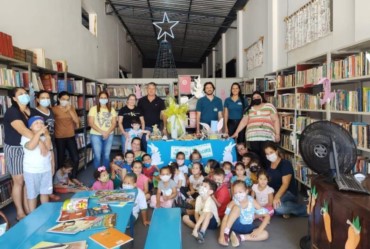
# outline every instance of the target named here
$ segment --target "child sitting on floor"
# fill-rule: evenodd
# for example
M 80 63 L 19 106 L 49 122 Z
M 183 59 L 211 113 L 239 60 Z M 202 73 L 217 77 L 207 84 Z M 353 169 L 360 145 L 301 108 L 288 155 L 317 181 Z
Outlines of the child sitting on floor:
M 189 157 L 190 163 L 188 166 L 189 170 L 190 169 L 192 168 L 194 163 L 202 163 L 202 157 L 199 151 L 195 149 L 194 149 L 192 153 L 191 153 Z
M 216 183 L 212 180 L 208 179 L 205 179 L 202 184 L 199 191 L 199 195 L 196 200 L 195 211 L 194 215 L 183 215 L 183 222 L 188 226 L 193 229 L 192 234 L 198 241 L 199 243 L 203 243 L 207 228 L 208 229 L 217 229 L 220 223 L 220 221 L 216 204 L 211 196 L 216 191 L 217 187 Z
M 94 173 L 94 177 L 96 181 L 94 183 L 92 187 L 92 190 L 113 190 L 114 188 L 113 181 L 109 179 L 109 174 L 106 169 L 105 166 L 101 166 L 97 168 Z
M 132 164 L 134 160 L 134 154 L 132 151 L 128 151 L 125 153 L 125 157 L 123 160 L 123 157 L 121 153 L 117 153 L 113 159 L 110 165 L 112 172 L 114 171 L 116 177 L 118 177 L 122 182 L 122 180 L 127 173 L 131 173 L 132 171 Z
M 257 176 L 258 182 L 258 184 L 254 184 L 252 187 L 252 196 L 256 198 L 257 202 L 263 207 L 267 209 L 271 217 L 274 213 L 273 204 L 273 199 L 274 189 L 269 186 L 268 185 L 268 176 L 266 172 L 262 170 L 258 172 Z
M 134 161 L 132 165 L 133 174 L 134 173 L 135 173 L 137 177 L 136 186 L 144 192 L 147 201 L 148 200 L 150 199 L 149 186 L 149 179 L 142 173 L 143 169 L 143 165 L 141 161 Z
M 206 166 L 204 167 L 204 171 L 206 174 L 207 178 L 212 179 L 213 179 L 213 175 L 215 170 L 216 169 L 220 168 L 220 166 L 219 162 L 213 159 L 209 159 L 207 162 Z
M 144 192 L 141 189 L 137 188 L 136 183 L 137 178 L 136 174 L 132 173 L 128 173 L 123 180 L 122 188 L 125 190 L 137 190 L 136 199 L 135 197 L 134 205 L 132 210 L 132 214 L 135 218 L 135 220 L 137 220 L 139 212 L 141 212 L 142 220 L 145 227 L 151 223 L 148 221 L 147 208 L 147 203 Z
M 53 187 L 55 192 L 58 193 L 62 193 L 77 192 L 85 190 L 88 190 L 88 188 L 82 185 L 84 184 L 81 183 L 77 184 L 70 179 L 69 176 L 73 169 L 73 165 L 70 161 L 66 161 L 59 170 L 55 173 L 53 181 Z
M 257 174 L 262 168 L 261 164 L 259 159 L 255 158 L 256 159 L 252 159 L 249 164 L 248 167 L 250 171 L 250 177 L 253 183 L 256 184 L 258 182 L 257 179 Z
M 181 151 L 176 154 L 176 163 L 178 164 L 179 170 L 183 172 L 186 179 L 188 178 L 189 173 L 189 169 L 187 165 L 185 165 L 185 156 L 184 152 L 181 152 Z
M 246 176 L 245 172 L 245 168 L 243 163 L 241 162 L 237 162 L 235 166 L 235 173 L 236 175 L 231 178 L 231 184 L 238 180 L 244 181 L 248 187 L 251 187 L 253 184 L 252 180 L 248 177 Z M 233 195 L 233 188 L 231 188 L 231 195 Z
M 171 170 L 169 166 L 166 166 L 160 169 L 160 180 L 158 184 L 158 187 L 156 195 L 152 195 L 151 198 L 150 206 L 153 208 L 158 208 L 162 207 L 167 208 L 171 208 L 173 204 L 174 200 L 177 196 L 177 192 L 176 183 L 170 178 L 172 177 Z
M 233 185 L 234 191 L 233 189 L 234 194 L 233 201 L 228 206 L 225 212 L 225 216 L 222 222 L 220 232 L 220 236 L 219 243 L 225 246 L 231 241 L 233 247 L 239 246 L 242 241 L 257 241 L 266 240 L 268 237 L 268 233 L 265 229 L 270 220 L 270 217 L 267 210 L 259 205 L 258 202 L 248 195 L 249 190 L 244 181 L 236 180 Z M 256 214 L 263 216 L 263 221 L 256 229 L 253 223 Z
M 232 169 L 232 163 L 228 161 L 226 161 L 222 163 L 222 169 L 224 170 L 225 176 L 224 182 L 227 184 L 228 188 L 230 188 L 230 181 L 233 175 L 231 171 Z
M 216 204 L 218 209 L 218 214 L 221 220 L 224 216 L 224 214 L 227 206 L 231 199 L 229 190 L 227 184 L 224 182 L 225 174 L 223 169 L 219 168 L 214 171 L 214 181 L 215 181 L 217 185 L 217 189 L 212 197 Z
M 152 184 L 153 184 L 153 178 L 155 178 L 154 174 L 159 171 L 158 167 L 156 165 L 152 165 L 152 161 L 151 156 L 150 154 L 144 154 L 142 157 L 142 161 L 144 166 L 143 170 L 143 174 L 149 179 L 149 183 Z

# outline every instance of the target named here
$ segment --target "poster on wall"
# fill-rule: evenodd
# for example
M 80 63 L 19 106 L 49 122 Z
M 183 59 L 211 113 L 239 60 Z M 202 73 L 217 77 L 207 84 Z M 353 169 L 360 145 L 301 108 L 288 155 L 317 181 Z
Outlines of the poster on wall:
M 250 70 L 263 65 L 263 58 L 264 54 L 263 43 L 264 37 L 262 36 L 255 42 L 243 51 L 247 52 L 246 53 L 246 60 L 247 70 Z

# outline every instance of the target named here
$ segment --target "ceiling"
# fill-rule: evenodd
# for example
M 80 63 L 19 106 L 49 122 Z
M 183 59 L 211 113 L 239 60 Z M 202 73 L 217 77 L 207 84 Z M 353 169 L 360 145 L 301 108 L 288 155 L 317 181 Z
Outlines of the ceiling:
M 236 28 L 230 26 L 236 19 L 236 12 L 244 7 L 248 0 L 106 0 L 106 14 L 117 16 L 128 33 L 129 39 L 133 41 L 141 52 L 143 56 L 143 67 L 154 67 L 157 56 L 160 41 L 157 40 L 159 29 L 152 24 L 154 22 L 160 22 L 163 20 L 164 12 L 166 12 L 170 21 L 179 21 L 179 24 L 173 28 L 174 39 L 167 36 L 167 40 L 171 43 L 176 67 L 200 67 L 205 58 L 220 39 L 222 34 L 229 28 Z

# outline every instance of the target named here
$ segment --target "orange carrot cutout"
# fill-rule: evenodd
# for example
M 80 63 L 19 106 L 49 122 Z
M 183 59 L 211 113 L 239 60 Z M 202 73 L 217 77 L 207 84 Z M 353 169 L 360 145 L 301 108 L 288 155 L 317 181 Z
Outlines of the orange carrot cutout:
M 318 198 L 318 192 L 317 194 L 316 188 L 317 187 L 313 186 L 311 191 L 311 195 L 312 201 L 311 199 L 310 213 L 312 213 L 314 209 L 316 202 L 317 196 Z
M 346 223 L 350 225 L 348 229 L 348 237 L 345 245 L 345 249 L 356 249 L 360 241 L 360 236 L 361 228 L 359 220 L 359 219 L 358 215 L 353 221 L 354 222 L 350 222 L 348 219 Z
M 328 212 L 328 204 L 325 199 L 324 201 L 324 205 L 321 209 L 321 214 L 323 217 L 324 225 L 327 238 L 329 242 L 332 242 L 331 224 L 331 220 L 330 216 Z

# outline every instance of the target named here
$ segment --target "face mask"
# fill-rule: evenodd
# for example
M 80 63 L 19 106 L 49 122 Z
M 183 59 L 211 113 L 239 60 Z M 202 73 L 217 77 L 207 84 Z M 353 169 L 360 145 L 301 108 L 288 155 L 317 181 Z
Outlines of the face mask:
M 60 105 L 63 107 L 67 106 L 69 104 L 69 100 L 60 100 Z
M 29 95 L 25 93 L 26 94 L 19 95 L 17 98 L 20 103 L 20 104 L 25 105 L 27 105 L 30 101 L 30 97 Z
M 192 163 L 196 163 L 200 162 L 200 159 L 196 159 L 192 160 Z
M 109 181 L 109 175 L 108 174 L 102 177 L 100 177 L 100 181 L 104 183 Z
M 243 201 L 246 197 L 247 194 L 245 192 L 243 193 L 238 193 L 234 194 L 234 199 L 239 202 Z
M 160 175 L 160 179 L 164 182 L 166 182 L 170 180 L 171 176 L 172 175 Z
M 207 165 L 204 169 L 205 173 L 208 174 L 209 174 L 210 170 L 210 167 L 208 166 Z
M 134 188 L 135 187 L 129 184 L 122 184 L 122 188 L 125 190 L 129 190 Z
M 50 99 L 41 99 L 40 101 L 40 105 L 43 107 L 48 107 L 50 104 Z
M 202 185 L 199 189 L 199 195 L 203 197 L 207 196 L 208 190 L 208 188 L 203 186 Z
M 176 161 L 179 166 L 182 166 L 184 164 L 184 160 L 182 160 L 179 159 L 177 160 Z
M 219 187 L 222 185 L 222 182 L 216 182 L 218 188 Z
M 229 170 L 224 170 L 225 174 L 226 175 L 230 174 L 231 171 Z
M 99 103 L 102 105 L 106 105 L 108 103 L 108 99 L 99 99 Z
M 144 165 L 147 169 L 148 168 L 152 165 L 149 163 L 144 163 Z
M 115 160 L 114 163 L 118 165 L 121 165 L 123 162 L 123 160 Z
M 252 101 L 252 105 L 260 105 L 262 102 L 262 100 L 260 99 L 253 99 Z
M 275 162 L 277 159 L 278 158 L 276 153 L 272 153 L 274 154 L 266 155 L 266 158 L 271 162 Z
M 250 167 L 250 171 L 253 173 L 255 173 L 259 171 L 260 167 L 257 165 L 251 165 Z

